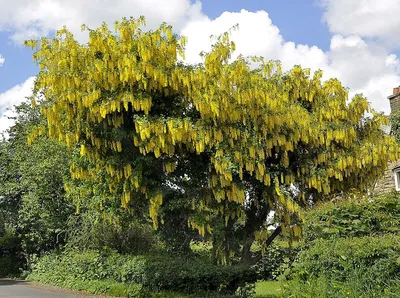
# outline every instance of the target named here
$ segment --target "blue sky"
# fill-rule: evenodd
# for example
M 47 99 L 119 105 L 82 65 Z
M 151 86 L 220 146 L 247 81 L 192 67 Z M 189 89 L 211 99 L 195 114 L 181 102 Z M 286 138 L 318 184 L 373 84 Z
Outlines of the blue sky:
M 29 77 L 37 74 L 38 68 L 32 60 L 32 50 L 29 48 L 24 48 L 22 45 L 13 43 L 9 38 L 9 32 L 0 32 L 0 54 L 5 57 L 5 61 L 0 70 L 0 93 L 1 93 L 13 87 L 14 86 L 23 82 Z
M 145 15 L 150 28 L 164 21 L 172 24 L 178 33 L 186 35 L 189 39 L 187 55 L 189 61 L 198 62 L 198 52 L 210 48 L 209 35 L 223 32 L 239 22 L 239 31 L 231 36 L 237 45 L 238 52 L 247 55 L 261 55 L 268 59 L 280 59 L 285 69 L 289 69 L 295 64 L 299 64 L 312 70 L 321 69 L 325 70 L 325 79 L 337 76 L 350 91 L 350 96 L 361 92 L 368 97 L 373 107 L 379 111 L 389 113 L 389 106 L 386 98 L 394 87 L 400 85 L 400 63 L 397 57 L 400 41 L 397 32 L 399 27 L 400 1 L 394 0 L 300 0 L 249 0 L 245 1 L 233 0 L 204 0 L 200 1 L 178 0 L 97 0 L 89 1 L 69 0 L 15 0 L 2 7 L 0 14 L 0 63 L 4 60 L 0 68 L 0 132 L 12 123 L 3 119 L 7 114 L 6 109 L 20 102 L 29 94 L 33 79 L 39 70 L 32 61 L 32 51 L 22 46 L 23 39 L 45 36 L 65 25 L 84 42 L 84 37 L 78 32 L 79 24 L 84 23 L 94 27 L 105 21 L 110 23 L 124 16 L 131 16 Z
M 314 0 L 304 0 L 300 1 L 286 0 L 275 1 L 271 0 L 249 0 L 245 1 L 237 0 L 202 0 L 203 13 L 212 19 L 216 18 L 226 11 L 235 12 L 239 12 L 243 9 L 254 11 L 264 10 L 268 12 L 273 22 L 279 29 L 283 37 L 287 40 L 303 44 L 316 45 L 324 50 L 329 50 L 330 37 L 329 30 L 326 24 L 322 22 L 322 16 L 323 8 Z M 26 49 L 20 44 L 15 44 L 10 38 L 11 32 L 4 31 L 0 33 L 0 54 L 7 59 L 0 69 L 0 93 L 5 91 L 22 82 L 27 78 L 36 74 L 38 69 L 32 61 L 31 57 L 32 53 L 31 49 Z
M 234 0 L 233 1 L 225 0 L 219 1 L 211 0 L 202 1 L 204 13 L 212 18 L 216 18 L 225 11 L 239 12 L 242 8 L 251 11 L 265 10 L 270 16 L 274 24 L 280 29 L 281 33 L 285 39 L 297 43 L 313 45 L 317 45 L 324 50 L 329 50 L 330 38 L 329 30 L 326 24 L 322 22 L 322 17 L 323 9 L 316 0 L 281 0 L 277 1 L 271 0 L 246 0 L 248 1 Z

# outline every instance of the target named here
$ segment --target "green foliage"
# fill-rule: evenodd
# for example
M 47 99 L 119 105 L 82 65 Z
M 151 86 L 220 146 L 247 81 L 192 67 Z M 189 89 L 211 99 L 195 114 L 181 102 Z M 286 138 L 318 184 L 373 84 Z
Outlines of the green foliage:
M 282 273 L 282 265 L 292 263 L 298 252 L 298 247 L 286 247 L 275 243 L 274 245 L 270 246 L 262 257 L 253 267 L 256 270 L 258 279 L 261 280 L 274 280 Z
M 126 254 L 130 253 L 137 254 L 158 250 L 162 245 L 152 228 L 150 223 L 142 223 L 137 220 L 125 212 L 119 212 L 111 218 L 105 218 L 99 213 L 94 210 L 91 212 L 86 212 L 70 217 L 68 224 L 68 241 L 67 246 L 82 249 L 101 249 L 105 247 L 115 250 L 120 253 Z
M 358 201 L 346 201 L 335 204 L 331 203 L 323 204 L 315 209 L 311 210 L 307 213 L 304 231 L 305 242 L 319 238 L 328 239 L 334 237 L 356 237 L 370 235 L 381 235 L 385 233 L 400 233 L 400 197 L 397 193 L 392 193 L 381 196 L 370 198 L 365 198 Z
M 22 179 L 21 185 L 25 190 L 22 200 L 22 206 L 19 213 L 18 227 L 23 239 L 23 249 L 28 254 L 35 254 L 48 251 L 65 243 L 66 233 L 66 225 L 68 217 L 74 212 L 74 207 L 65 197 L 65 192 L 63 186 L 64 182 L 64 178 L 68 176 L 68 155 L 65 148 L 48 139 L 42 139 L 29 147 L 25 141 L 19 148 L 18 155 L 14 161 L 18 164 Z
M 60 254 L 52 254 L 44 256 L 33 266 L 31 277 L 35 279 L 61 285 L 68 279 L 85 281 L 90 280 L 112 280 L 119 283 L 131 283 L 140 284 L 153 292 L 166 291 L 182 292 L 189 294 L 211 292 L 232 295 L 241 287 L 243 293 L 247 287 L 247 283 L 256 282 L 256 276 L 254 270 L 238 266 L 215 266 L 205 259 L 190 259 L 174 256 L 142 256 L 121 255 L 111 251 L 96 251 L 92 250 L 81 252 L 68 250 Z
M 400 272 L 400 265 L 397 259 L 400 254 L 400 236 L 387 235 L 376 237 L 368 236 L 357 238 L 342 238 L 329 240 L 317 239 L 312 247 L 299 253 L 299 261 L 295 265 L 294 272 L 304 279 L 309 279 L 310 276 L 319 276 L 321 273 L 328 272 L 335 280 L 342 281 L 346 280 L 346 276 L 357 267 L 367 268 L 373 276 L 375 282 L 383 282 L 396 277 Z
M 0 277 L 3 277 L 16 275 L 19 273 L 23 263 L 23 258 L 21 254 L 21 242 L 12 229 L 5 229 L 0 238 Z
M 232 294 L 240 287 L 244 287 L 246 282 L 256 282 L 256 276 L 254 270 L 245 267 L 237 266 L 217 266 L 212 264 L 206 259 L 188 259 L 174 258 L 172 261 L 170 257 L 158 257 L 152 258 L 149 263 L 144 284 L 155 290 L 165 289 L 172 290 L 177 290 L 182 292 L 191 293 L 202 291 L 213 292 L 215 291 Z
M 314 241 L 312 246 L 307 249 L 300 252 L 297 261 L 291 271 L 292 278 L 295 282 L 289 282 L 289 292 L 293 290 L 292 285 L 303 285 L 302 291 L 310 285 L 315 285 L 315 290 L 323 294 L 325 290 L 327 297 L 346 297 L 345 293 L 339 294 L 339 292 L 347 288 L 351 289 L 357 287 L 362 292 L 375 294 L 364 297 L 393 297 L 391 296 L 384 296 L 397 284 L 400 277 L 400 236 L 390 235 L 384 235 L 382 236 L 366 236 L 358 238 L 318 239 Z M 325 287 L 320 287 L 314 284 L 318 281 L 329 285 Z M 317 297 L 323 297 L 318 294 Z
M 364 118 L 370 109 L 367 99 L 358 94 L 348 103 L 348 91 L 336 78 L 323 82 L 321 70 L 311 76 L 310 71 L 297 66 L 284 74 L 278 61 L 268 61 L 261 57 L 241 57 L 231 60 L 235 47 L 227 33 L 217 37 L 210 51 L 202 54 L 203 62 L 194 66 L 180 63 L 178 55 L 184 55 L 185 38 L 173 34 L 172 28 L 165 23 L 155 30 L 143 31 L 139 29 L 144 23 L 144 18 L 132 19 L 117 21 L 114 33 L 105 24 L 94 30 L 82 26 L 90 32 L 88 43 L 81 45 L 65 27 L 53 37 L 25 43 L 36 50 L 33 57 L 40 67 L 34 90 L 46 121 L 31 131 L 29 142 L 46 134 L 81 154 L 70 167 L 73 180 L 68 186 L 69 192 L 77 204 L 88 201 L 100 208 L 112 201 L 136 212 L 139 217 L 150 217 L 171 250 L 186 251 L 195 230 L 213 240 L 215 256 L 225 263 L 240 255 L 244 261 L 250 259 L 248 252 L 256 232 L 259 239 L 267 236 L 265 222 L 272 210 L 284 231 L 298 237 L 300 233 L 299 220 L 305 207 L 332 195 L 351 191 L 355 188 L 365 191 L 386 166 L 388 160 L 397 160 L 400 151 L 392 137 L 386 136 L 380 128 L 388 121 L 385 116 L 373 112 L 374 117 Z
M 20 176 L 17 169 L 13 165 L 13 158 L 14 148 L 11 147 L 9 143 L 3 140 L 0 140 L 0 232 L 4 232 L 6 225 L 12 225 L 17 222 L 18 216 L 18 211 L 20 207 L 21 203 L 21 191 L 19 185 L 19 178 Z
M 198 256 L 211 258 L 212 256 L 212 244 L 211 242 L 203 241 L 192 241 L 190 244 L 190 248 L 193 253 Z
M 396 140 L 399 144 L 400 142 L 400 111 L 396 110 L 395 110 L 391 112 L 390 119 L 391 130 L 390 134 L 395 137 Z
M 297 279 L 290 281 L 288 285 L 285 285 L 283 297 L 310 298 L 318 297 L 321 298 L 374 298 L 378 297 L 381 298 L 395 298 L 399 297 L 400 291 L 400 280 L 392 282 L 383 289 L 375 288 L 373 284 L 368 284 L 363 273 L 364 268 L 359 268 L 359 269 L 352 271 L 346 282 L 340 282 L 334 281 L 324 275 L 312 279 L 305 282 Z
M 36 274 L 32 274 L 28 277 L 32 280 L 37 281 L 43 283 L 54 285 L 66 288 L 80 291 L 84 291 L 90 294 L 106 294 L 115 297 L 124 297 L 141 298 L 145 298 L 150 297 L 148 291 L 142 288 L 142 286 L 137 284 L 131 284 L 121 283 L 110 280 L 84 280 L 71 278 L 67 278 L 56 282 L 46 279 L 46 277 Z
M 16 107 L 17 115 L 15 124 L 8 131 L 8 139 L 0 141 L 0 230 L 2 219 L 15 229 L 16 233 L 21 240 L 21 249 L 27 261 L 34 254 L 39 254 L 64 245 L 66 238 L 66 225 L 68 217 L 73 213 L 74 209 L 72 205 L 65 197 L 64 180 L 68 176 L 68 168 L 69 154 L 65 147 L 56 142 L 45 137 L 39 139 L 30 147 L 27 143 L 27 135 L 32 126 L 43 122 L 44 118 L 39 114 L 38 107 L 33 108 L 25 102 Z
M 283 292 L 281 283 L 277 281 L 263 281 L 256 283 L 255 291 L 255 295 L 251 297 L 253 298 L 273 298 L 282 297 Z
M 285 287 L 285 295 L 291 297 L 398 297 L 400 293 L 400 232 L 400 203 L 399 194 L 392 193 L 370 198 L 353 198 L 348 201 L 322 204 L 307 214 L 304 229 L 304 238 L 302 242 L 301 249 L 291 269 L 287 271 L 285 277 L 289 280 Z

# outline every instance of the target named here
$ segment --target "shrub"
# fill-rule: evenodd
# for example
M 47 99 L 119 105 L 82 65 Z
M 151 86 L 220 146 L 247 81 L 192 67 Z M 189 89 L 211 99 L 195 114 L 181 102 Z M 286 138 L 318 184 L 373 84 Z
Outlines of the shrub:
M 268 248 L 266 252 L 263 256 L 253 267 L 256 271 L 258 280 L 274 280 L 280 275 L 282 268 L 284 264 L 293 262 L 296 256 L 298 251 L 298 247 L 289 247 L 278 244 L 280 243 L 276 243 Z
M 335 204 L 331 203 L 325 203 L 307 213 L 304 228 L 304 236 L 299 254 L 291 269 L 286 271 L 285 277 L 289 280 L 285 288 L 285 295 L 289 297 L 400 297 L 400 291 L 400 232 L 400 203 L 399 194 L 392 193 L 370 198 L 364 198 L 357 200 L 343 201 Z
M 1 237 L 0 235 L 0 277 L 4 277 L 18 275 L 23 265 L 23 258 L 22 253 L 21 242 L 19 238 L 15 235 L 14 231 L 9 230 L 7 229 Z
M 381 235 L 387 233 L 400 233 L 400 202 L 399 195 L 395 193 L 385 195 L 359 201 L 345 201 L 337 204 L 331 203 L 323 204 L 312 210 L 307 213 L 304 229 L 304 241 L 308 242 L 318 238 L 328 239 L 334 237 L 358 237 L 372 235 Z
M 163 289 L 179 291 L 187 293 L 193 293 L 201 291 L 215 291 L 232 294 L 240 287 L 244 287 L 246 283 L 255 282 L 257 278 L 254 270 L 246 267 L 238 266 L 219 266 L 211 264 L 208 259 L 198 258 L 186 259 L 180 258 L 176 258 L 172 260 L 168 257 L 163 256 L 150 259 L 147 265 L 144 282 L 142 283 L 153 290 L 159 290 Z
M 390 293 L 399 288 L 397 283 L 400 279 L 400 236 L 390 235 L 384 235 L 378 237 L 368 236 L 357 238 L 319 239 L 315 240 L 312 246 L 300 252 L 298 258 L 291 271 L 291 276 L 293 280 L 289 282 L 286 291 L 287 295 L 295 293 L 295 297 L 394 297 Z
M 239 266 L 219 266 L 211 264 L 209 260 L 204 258 L 185 258 L 176 256 L 172 257 L 167 255 L 147 256 L 120 255 L 112 251 L 99 251 L 91 250 L 80 252 L 73 250 L 67 250 L 60 254 L 54 253 L 43 257 L 33 266 L 30 278 L 40 281 L 58 285 L 64 285 L 68 282 L 99 280 L 110 280 L 120 283 L 129 283 L 141 284 L 144 288 L 154 291 L 176 291 L 190 294 L 198 292 L 217 292 L 223 294 L 234 294 L 239 287 L 245 288 L 247 284 L 256 281 L 255 270 Z
M 117 251 L 123 254 L 137 254 L 156 249 L 161 245 L 155 234 L 150 224 L 141 223 L 125 214 L 118 215 L 117 219 L 109 220 L 102 218 L 100 214 L 92 214 L 88 212 L 69 218 L 68 242 L 68 246 L 73 247 L 78 247 L 83 250 L 90 249 L 98 250 L 107 247 Z

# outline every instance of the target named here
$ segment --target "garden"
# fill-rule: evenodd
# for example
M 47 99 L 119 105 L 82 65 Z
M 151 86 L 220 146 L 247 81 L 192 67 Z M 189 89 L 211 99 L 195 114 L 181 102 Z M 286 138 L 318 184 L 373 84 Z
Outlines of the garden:
M 59 30 L 54 38 L 25 41 L 34 51 L 33 58 L 40 68 L 31 97 L 16 107 L 15 123 L 0 141 L 0 277 L 19 278 L 92 294 L 104 294 L 115 297 L 223 297 L 227 298 L 310 297 L 400 297 L 400 195 L 395 192 L 375 193 L 372 188 L 390 162 L 400 159 L 396 118 L 391 118 L 393 129 L 389 136 L 380 128 L 390 122 L 386 116 L 372 112 L 366 98 L 358 94 L 347 103 L 347 91 L 337 79 L 322 81 L 322 71 L 312 74 L 298 66 L 284 73 L 279 61 L 267 61 L 262 57 L 232 57 L 236 47 L 227 33 L 218 37 L 210 52 L 202 54 L 204 62 L 197 65 L 184 64 L 180 58 L 185 54 L 185 38 L 174 34 L 171 26 L 164 23 L 157 30 L 141 31 L 145 18 L 116 21 L 114 32 L 104 25 L 96 29 L 81 26 L 90 35 L 87 44 L 79 43 L 67 28 Z

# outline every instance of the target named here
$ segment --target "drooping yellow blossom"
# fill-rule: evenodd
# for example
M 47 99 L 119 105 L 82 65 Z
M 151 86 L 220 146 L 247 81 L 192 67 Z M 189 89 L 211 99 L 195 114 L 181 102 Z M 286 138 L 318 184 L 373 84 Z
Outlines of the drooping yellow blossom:
M 246 190 L 240 182 L 249 174 L 262 184 L 275 189 L 274 199 L 289 213 L 302 213 L 297 201 L 288 199 L 282 192 L 282 188 L 294 186 L 301 190 L 327 194 L 356 187 L 366 189 L 386 166 L 388 160 L 398 159 L 398 149 L 393 139 L 383 135 L 379 127 L 386 122 L 384 116 L 376 114 L 373 119 L 361 121 L 365 112 L 370 110 L 366 99 L 358 95 L 348 104 L 348 92 L 335 78 L 322 83 L 322 72 L 316 72 L 311 78 L 309 71 L 297 66 L 287 73 L 282 73 L 279 62 L 266 62 L 261 58 L 230 60 L 234 45 L 227 34 L 222 35 L 198 67 L 189 67 L 179 62 L 178 57 L 184 55 L 185 38 L 174 35 L 171 27 L 163 24 L 155 31 L 141 31 L 144 19 L 126 20 L 116 23 L 116 33 L 111 32 L 106 25 L 90 31 L 88 44 L 79 44 L 66 28 L 57 32 L 56 37 L 27 42 L 27 46 L 37 47 L 34 57 L 40 68 L 34 91 L 45 96 L 40 112 L 47 118 L 47 134 L 70 147 L 80 146 L 80 154 L 97 166 L 87 170 L 75 165 L 71 166 L 72 178 L 98 180 L 100 169 L 104 169 L 108 188 L 104 193 L 105 198 L 111 193 L 121 193 L 121 204 L 126 208 L 136 193 L 144 194 L 150 202 L 150 215 L 157 228 L 157 214 L 163 200 L 161 190 L 148 189 L 141 178 L 141 168 L 134 166 L 133 160 L 124 159 L 124 164 L 117 166 L 107 159 L 108 153 L 127 153 L 137 149 L 141 154 L 167 160 L 182 153 L 183 148 L 191 153 L 210 155 L 210 187 L 213 199 L 205 198 L 202 203 L 205 207 L 213 202 L 234 202 L 243 207 L 246 200 Z M 159 99 L 173 96 L 182 108 L 180 112 L 166 117 L 156 111 L 163 104 Z M 28 136 L 29 143 L 44 133 L 44 127 L 39 127 Z M 166 161 L 163 170 L 169 173 L 174 172 L 177 163 Z M 191 223 L 203 234 L 210 229 L 206 224 Z M 196 109 L 197 117 L 188 116 L 185 109 Z M 225 214 L 227 219 L 242 215 L 237 211 Z M 250 69 L 250 61 L 257 62 L 258 69 Z M 222 204 L 219 213 L 229 212 Z M 300 234 L 296 227 L 294 234 Z

